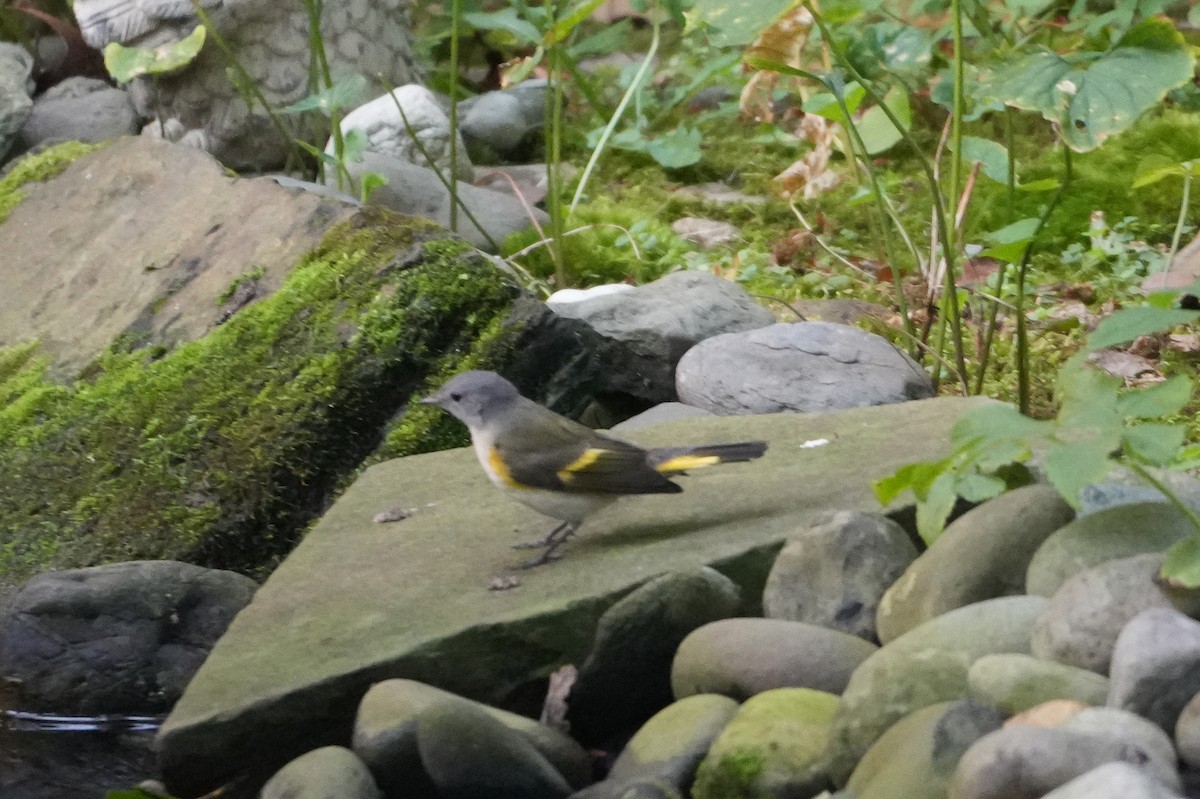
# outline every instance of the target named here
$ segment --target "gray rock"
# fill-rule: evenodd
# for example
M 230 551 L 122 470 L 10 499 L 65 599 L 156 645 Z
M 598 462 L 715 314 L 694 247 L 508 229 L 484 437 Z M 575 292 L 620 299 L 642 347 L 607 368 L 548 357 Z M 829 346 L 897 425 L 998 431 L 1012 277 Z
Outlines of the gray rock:
M 1200 691 L 1200 623 L 1171 608 L 1150 608 L 1133 617 L 1118 636 L 1111 660 L 1108 706 L 1129 710 L 1151 720 L 1169 733 L 1173 732 L 1178 718 L 1185 705 Z
M 18 133 L 29 117 L 33 106 L 32 96 L 34 85 L 31 79 L 34 58 L 25 48 L 10 42 L 0 42 L 0 162 L 18 138 Z
M 1106 562 L 1069 577 L 1054 594 L 1046 610 L 1035 626 L 1032 644 L 1033 655 L 1108 675 L 1109 663 L 1117 637 L 1128 621 L 1141 612 L 1152 607 L 1180 607 L 1194 612 L 1200 610 L 1200 596 L 1197 592 L 1172 589 L 1156 580 L 1164 558 L 1160 553 L 1150 553 Z
M 612 427 L 615 432 L 642 428 L 677 420 L 713 416 L 710 412 L 677 402 L 665 402 L 656 405 Z
M 347 168 L 353 180 L 353 191 L 358 194 L 362 175 L 373 173 L 384 176 L 388 182 L 374 190 L 368 199 L 369 204 L 381 205 L 403 213 L 426 217 L 444 226 L 449 226 L 451 203 L 449 192 L 433 171 L 389 156 L 367 151 L 361 161 L 347 163 Z M 457 186 L 459 200 L 476 219 L 473 223 L 460 206 L 458 216 L 458 234 L 477 247 L 491 253 L 510 234 L 528 228 L 532 223 L 525 208 L 510 194 L 481 189 L 460 181 Z M 535 216 L 541 224 L 549 220 L 544 213 L 535 209 Z M 331 173 L 326 176 L 326 184 L 335 185 L 336 176 Z
M 610 787 L 653 780 L 665 782 L 683 794 L 691 786 L 698 766 L 716 738 L 738 711 L 738 704 L 728 697 L 713 695 L 697 695 L 684 698 L 668 706 L 651 718 L 630 740 L 614 763 L 606 781 Z
M 742 333 L 728 333 L 710 338 L 688 351 L 678 364 L 675 384 L 681 401 L 724 414 L 769 413 L 784 411 L 811 412 L 903 402 L 933 396 L 932 384 L 923 369 L 884 338 L 852 327 L 821 322 L 777 324 Z
M 1181 760 L 1193 769 L 1200 769 L 1200 693 L 1196 693 L 1184 706 L 1176 723 L 1174 734 L 1177 751 Z
M 559 315 L 584 321 L 603 336 L 623 343 L 632 357 L 623 368 L 629 382 L 638 384 L 642 390 L 628 392 L 649 402 L 661 402 L 675 400 L 676 366 L 682 356 L 699 342 L 719 334 L 751 330 L 769 325 L 774 321 L 769 311 L 759 305 L 738 285 L 706 272 L 674 272 L 634 290 L 570 303 L 553 303 L 550 308 Z
M 350 750 L 337 746 L 327 746 L 309 752 L 288 763 L 267 782 L 260 793 L 260 799 L 381 799 L 381 794 L 365 764 Z
M 695 799 L 726 799 L 733 796 L 769 797 L 775 799 L 813 795 L 830 784 L 825 762 L 830 723 L 839 701 L 836 695 L 803 688 L 782 688 L 760 693 L 746 701 L 709 749 L 697 772 L 691 795 Z
M 877 628 L 880 639 L 886 643 L 922 623 L 954 608 L 996 597 L 1023 593 L 1028 564 L 1038 547 L 1053 533 L 1073 518 L 1073 510 L 1050 485 L 1034 484 L 1005 493 L 971 510 L 950 524 L 929 549 L 920 555 L 883 596 L 877 617 Z
M 671 684 L 677 698 L 702 693 L 719 693 L 741 700 L 770 689 L 787 687 L 808 688 L 836 694 L 841 693 L 855 668 L 878 650 L 875 646 L 855 636 L 815 625 L 776 619 L 740 618 L 713 622 L 694 631 L 679 645 L 671 671 Z
M 968 691 L 971 697 L 1010 713 L 1019 713 L 1048 701 L 1066 699 L 1089 705 L 1105 704 L 1110 684 L 1106 678 L 1087 670 L 1022 654 L 997 654 L 981 657 L 973 663 L 968 673 Z
M 31 113 L 20 132 L 20 144 L 23 149 L 30 149 L 42 143 L 75 140 L 87 142 L 99 142 L 136 133 L 140 124 L 127 92 L 98 79 L 72 76 L 37 97 L 34 101 Z
M 1180 799 L 1181 795 L 1149 777 L 1141 770 L 1124 762 L 1110 762 L 1095 768 L 1044 795 L 1041 799 Z
M 421 763 L 418 747 L 418 720 L 429 707 L 457 702 L 470 705 L 526 739 L 574 788 L 584 787 L 590 780 L 590 761 L 586 752 L 568 736 L 552 728 L 520 715 L 479 704 L 429 685 L 409 680 L 391 679 L 373 685 L 362 698 L 354 724 L 352 749 L 368 766 L 387 795 L 408 796 L 433 796 L 434 789 Z
M 1163 551 L 1179 540 L 1193 534 L 1195 530 L 1186 516 L 1171 505 L 1159 503 L 1140 503 L 1115 507 L 1078 518 L 1051 535 L 1038 550 L 1030 562 L 1026 577 L 1027 593 L 1049 597 L 1072 575 L 1110 560 L 1146 553 Z
M 431 91 L 420 85 L 409 84 L 369 101 L 350 112 L 342 119 L 341 128 L 344 135 L 353 130 L 361 131 L 366 137 L 366 150 L 426 169 L 436 169 L 444 174 L 450 172 L 450 121 L 438 100 Z M 473 168 L 460 135 L 457 145 L 457 178 L 469 182 L 473 176 Z M 327 153 L 335 152 L 331 139 L 325 149 Z M 425 154 L 433 159 L 432 165 Z
M 906 715 L 884 733 L 867 752 L 855 768 L 846 785 L 846 795 L 858 799 L 944 799 L 951 779 L 962 754 L 981 737 L 999 728 L 1005 716 L 993 707 L 969 699 L 935 704 Z
M 831 773 L 836 784 L 843 784 L 863 755 L 890 726 L 909 713 L 932 704 L 964 698 L 967 692 L 967 674 L 971 664 L 984 655 L 1011 652 L 1028 654 L 1031 627 L 1047 602 L 1043 598 L 1021 596 L 993 599 L 958 608 L 929 621 L 882 647 L 855 670 L 842 696 L 843 700 L 834 724 L 834 735 L 831 745 Z
M 0 623 L 0 676 L 15 689 L 21 709 L 83 714 L 119 712 L 144 713 L 170 708 L 235 615 L 249 602 L 258 586 L 252 579 L 229 571 L 213 570 L 174 561 L 135 561 L 103 566 L 43 573 L 26 582 L 12 599 L 7 613 Z
M 206 46 L 189 65 L 171 74 L 137 77 L 129 85 L 130 94 L 141 117 L 162 116 L 144 127 L 143 134 L 206 150 L 233 169 L 271 169 L 282 165 L 294 144 L 278 132 L 261 106 L 248 109 L 229 73 L 231 56 L 255 83 L 272 109 L 280 109 L 309 96 L 309 14 L 303 5 L 256 0 L 236 4 L 204 1 L 213 30 L 208 37 L 219 35 L 232 56 L 221 47 Z M 392 85 L 403 85 L 420 76 L 412 57 L 408 0 L 348 0 L 323 4 L 320 29 L 330 73 L 337 78 L 349 75 L 384 75 Z M 199 20 L 190 6 L 143 0 L 81 0 L 72 5 L 85 41 L 101 51 L 111 41 L 127 45 L 154 46 L 174 43 L 190 33 Z M 315 146 L 324 146 L 325 133 L 302 128 L 293 116 L 294 132 Z
M 441 799 L 491 799 L 495 797 L 519 797 L 530 799 L 559 799 L 573 792 L 567 782 L 528 740 L 471 703 L 453 701 L 444 703 L 436 702 L 419 713 L 417 728 L 417 740 L 421 761 Z
M 862 473 L 863 462 L 884 474 L 912 461 L 946 457 L 949 429 L 966 410 L 990 404 L 986 399 L 939 398 L 924 402 L 815 415 L 793 414 L 698 418 L 630 432 L 628 439 L 642 446 L 763 439 L 772 443 L 769 455 L 751 463 L 699 470 L 686 478 L 685 494 L 630 499 L 589 520 L 558 563 L 521 575 L 522 587 L 499 594 L 486 590 L 490 579 L 517 558 L 508 546 L 547 529 L 544 518 L 493 491 L 470 448 L 397 459 L 366 468 L 277 570 L 213 651 L 159 732 L 160 756 L 167 784 L 176 795 L 198 795 L 226 782 L 234 768 L 279 766 L 282 747 L 304 733 L 294 719 L 309 719 L 309 730 L 348 727 L 369 675 L 411 675 L 436 680 L 458 692 L 496 702 L 565 663 L 579 662 L 590 646 L 597 619 L 605 609 L 656 573 L 712 565 L 737 583 L 747 598 L 759 593 L 783 540 L 811 517 L 831 509 L 878 509 L 878 503 Z M 405 506 L 421 510 L 398 525 L 373 524 L 372 515 L 396 505 L 399 489 Z M 803 443 L 830 433 L 839 431 L 835 444 L 814 450 Z M 286 669 L 263 670 L 262 663 L 286 664 Z M 247 753 L 245 740 L 259 742 Z
M 463 113 L 460 124 L 460 129 L 463 135 L 477 152 L 489 152 L 504 158 L 517 153 L 521 144 L 532 131 L 523 113 L 521 102 L 512 94 L 502 91 L 492 91 L 480 95 Z
M 737 615 L 741 592 L 733 582 L 711 568 L 670 573 L 651 580 L 609 608 L 599 619 L 591 652 L 581 666 L 570 692 L 568 719 L 573 736 L 584 742 L 602 742 L 622 733 L 628 734 L 673 701 L 671 686 L 671 662 L 680 643 L 693 630 L 715 620 Z
M 1180 790 L 1180 781 L 1170 740 L 1158 729 L 1136 715 L 1105 708 L 1083 710 L 1062 726 L 1050 728 L 1016 724 L 986 735 L 973 745 L 960 760 L 949 796 L 953 799 L 1035 799 L 1105 763 L 1124 762 L 1173 791 Z
M 735 241 L 741 233 L 740 228 L 728 222 L 695 217 L 683 217 L 671 223 L 672 231 L 705 250 Z
M 817 520 L 813 525 L 792 536 L 775 561 L 767 580 L 763 596 L 764 613 L 769 618 L 806 622 L 842 631 L 873 642 L 877 640 L 875 626 L 876 611 L 884 591 L 918 555 L 915 545 L 899 525 L 881 515 L 858 511 L 841 511 Z

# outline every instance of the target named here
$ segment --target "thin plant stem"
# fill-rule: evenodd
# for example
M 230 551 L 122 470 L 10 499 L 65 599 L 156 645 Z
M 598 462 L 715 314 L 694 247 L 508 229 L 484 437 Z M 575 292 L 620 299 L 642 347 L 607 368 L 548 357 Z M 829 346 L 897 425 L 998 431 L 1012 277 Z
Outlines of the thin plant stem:
M 1169 251 L 1166 258 L 1166 265 L 1163 271 L 1169 271 L 1175 256 L 1178 251 L 1190 201 L 1190 194 L 1193 178 L 1193 172 L 1190 168 L 1185 171 L 1183 179 L 1182 197 L 1178 216 Z
M 584 194 L 590 177 L 630 102 L 638 92 L 658 50 L 661 38 L 661 26 L 655 14 L 653 25 L 651 44 L 639 68 L 604 129 L 584 169 L 571 202 L 568 213 L 573 213 Z
M 558 288 L 568 287 L 570 280 L 562 247 L 565 230 L 562 177 L 561 170 L 563 85 L 560 67 L 563 44 L 557 40 L 547 45 L 546 56 L 549 85 L 546 95 L 546 124 L 548 134 L 546 138 L 547 194 L 547 208 L 550 218 L 550 241 L 548 248 L 555 270 L 556 284 Z M 548 30 L 552 30 L 558 19 L 558 0 L 549 0 L 547 6 L 549 13 Z
M 1157 478 L 1150 470 L 1131 458 L 1124 458 L 1120 461 L 1158 491 L 1177 509 L 1183 514 L 1200 534 L 1200 515 L 1180 499 L 1177 494 L 1173 491 L 1162 481 Z
M 990 357 L 998 322 L 1001 300 L 995 299 L 990 305 L 985 324 L 985 330 L 980 361 L 975 377 L 973 394 L 981 394 L 986 372 L 990 364 Z M 1008 221 L 1011 222 L 1016 209 L 1016 166 L 1013 151 L 1015 140 L 1014 116 L 1015 110 L 1006 105 L 1004 118 L 1006 147 L 1009 155 L 1006 184 L 1007 207 L 1010 211 Z M 1010 264 L 1004 263 L 998 271 L 995 292 L 997 298 L 1002 297 L 1004 285 L 1009 269 Z
M 450 178 L 447 186 L 451 201 L 449 217 L 449 228 L 453 233 L 458 231 L 458 210 L 459 206 L 457 192 L 458 158 L 458 109 L 459 51 L 460 28 L 462 13 L 461 0 L 451 0 L 450 75 L 449 95 L 450 99 L 449 118 L 450 137 L 449 146 Z

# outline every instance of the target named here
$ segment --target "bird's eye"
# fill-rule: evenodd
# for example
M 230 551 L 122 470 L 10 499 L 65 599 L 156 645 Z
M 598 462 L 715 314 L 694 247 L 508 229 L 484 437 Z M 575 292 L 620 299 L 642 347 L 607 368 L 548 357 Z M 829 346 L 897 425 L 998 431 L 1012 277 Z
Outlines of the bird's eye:
M 462 394 L 457 392 L 452 392 L 450 395 L 451 400 L 455 402 L 459 402 L 462 398 Z

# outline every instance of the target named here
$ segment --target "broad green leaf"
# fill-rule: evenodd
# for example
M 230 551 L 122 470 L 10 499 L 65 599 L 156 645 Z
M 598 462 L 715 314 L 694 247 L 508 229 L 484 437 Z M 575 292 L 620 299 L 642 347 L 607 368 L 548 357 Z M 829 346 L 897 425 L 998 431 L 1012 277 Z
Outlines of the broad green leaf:
M 545 35 L 543 43 L 548 46 L 562 42 L 570 36 L 578 25 L 588 18 L 599 6 L 603 5 L 606 0 L 583 0 L 557 21 Z
M 147 75 L 161 75 L 180 69 L 190 63 L 202 50 L 207 32 L 203 25 L 197 25 L 187 37 L 151 48 L 126 47 L 116 42 L 111 42 L 104 48 L 104 62 L 107 70 L 118 83 L 126 83 L 137 77 Z
M 903 132 L 897 128 L 880 107 L 874 106 L 865 111 L 855 125 L 867 153 L 874 156 L 891 148 L 903 138 Z M 884 102 L 907 130 L 911 126 L 911 110 L 907 92 L 901 87 L 895 87 L 884 96 Z
M 1039 223 L 1038 218 L 1024 218 L 997 230 L 983 234 L 982 239 L 999 244 L 1026 243 L 1032 239 L 1037 230 Z
M 1161 571 L 1162 576 L 1174 586 L 1185 588 L 1195 588 L 1200 587 L 1200 537 L 1200 533 L 1177 542 L 1167 550 Z
M 1037 52 L 1014 63 L 995 69 L 985 81 L 987 94 L 1014 107 L 1037 112 L 1058 127 L 1064 140 L 1072 149 L 1082 152 L 1096 148 L 1107 138 L 1128 128 L 1147 110 L 1161 101 L 1168 91 L 1189 81 L 1193 74 L 1195 59 L 1182 36 L 1166 18 L 1149 18 L 1132 27 L 1113 49 L 1103 53 L 1073 52 L 1063 55 L 1048 51 Z
M 985 473 L 995 472 L 1009 465 L 1026 461 L 1032 456 L 1033 451 L 1027 440 L 1013 440 L 992 442 L 974 461 L 976 468 Z M 1043 422 L 1048 431 L 1051 425 L 1049 422 Z
M 699 130 L 681 125 L 675 129 L 657 137 L 650 141 L 647 148 L 648 153 L 660 165 L 669 169 L 686 167 L 699 162 L 702 156 L 700 148 L 702 136 Z
M 979 69 L 971 64 L 964 64 L 964 96 L 965 112 L 963 117 L 964 121 L 975 121 L 992 112 L 1002 111 L 1005 103 L 985 95 L 985 87 L 979 82 Z M 952 72 L 947 69 L 939 73 L 930 91 L 930 99 L 948 110 L 953 110 L 953 94 L 954 80 Z
M 1194 322 L 1200 317 L 1200 312 L 1178 309 L 1166 309 L 1141 306 L 1119 310 L 1102 321 L 1087 339 L 1086 350 L 1092 351 L 1132 341 L 1142 335 L 1164 331 L 1176 325 Z
M 1080 494 L 1083 488 L 1104 478 L 1112 466 L 1109 457 L 1112 450 L 1112 443 L 1106 439 L 1095 439 L 1064 444 L 1056 447 L 1048 453 L 1043 466 L 1047 478 L 1069 504 L 1078 508 Z
M 537 27 L 528 21 L 520 17 L 515 8 L 510 7 L 494 12 L 480 12 L 464 13 L 461 20 L 477 30 L 492 31 L 503 31 L 513 36 L 518 42 L 531 45 L 542 43 L 542 37 Z
M 1128 428 L 1123 437 L 1123 443 L 1130 455 L 1141 461 L 1160 466 L 1174 461 L 1180 452 L 1185 436 L 1184 426 L 1155 423 L 1144 423 Z
M 822 92 L 812 96 L 802 104 L 802 110 L 806 113 L 812 113 L 845 126 L 846 120 L 836 95 L 832 92 Z M 845 85 L 843 97 L 846 108 L 851 115 L 855 114 L 866 95 L 866 89 L 855 82 Z
M 1006 184 L 1008 180 L 1009 154 L 1006 148 L 998 142 L 971 136 L 963 136 L 962 141 L 962 156 L 965 161 L 980 163 L 984 174 L 997 183 Z
M 1006 484 L 1003 479 L 989 475 L 974 473 L 968 473 L 958 477 L 955 486 L 956 493 L 969 502 L 980 503 L 998 495 L 1006 489 Z
M 897 497 L 906 491 L 912 490 L 918 497 L 925 496 L 934 480 L 950 466 L 950 460 L 928 462 L 918 462 L 904 465 L 891 475 L 873 482 L 872 487 L 878 502 L 883 506 L 887 506 Z
M 1181 411 L 1190 399 L 1193 392 L 1193 383 L 1187 376 L 1177 375 L 1161 383 L 1141 389 L 1132 390 L 1122 395 L 1117 402 L 1117 410 L 1126 417 L 1141 418 L 1155 418 L 1175 414 Z
M 995 440 L 1032 438 L 1046 434 L 1049 429 L 1049 423 L 1033 419 L 1023 415 L 1013 406 L 1005 404 L 990 404 L 979 408 L 973 409 L 959 419 L 951 429 L 951 440 L 960 446 L 964 442 L 974 439 L 989 443 Z
M 953 472 L 944 472 L 935 479 L 924 497 L 917 502 L 916 520 L 918 532 L 927 545 L 932 545 L 942 533 L 947 519 L 957 500 L 955 489 L 956 477 Z
M 1156 154 L 1147 157 L 1139 165 L 1132 186 L 1134 188 L 1142 188 L 1156 183 L 1168 177 L 1200 177 L 1200 160 L 1174 161 L 1161 154 Z
M 709 42 L 716 47 L 739 47 L 747 45 L 754 41 L 760 33 L 771 25 L 794 5 L 794 0 L 755 0 L 748 2 L 741 0 L 695 0 L 690 11 L 685 12 L 688 31 L 703 28 L 707 29 Z
M 853 31 L 862 30 L 848 45 L 846 54 L 857 70 L 871 81 L 884 74 L 905 76 L 923 73 L 930 65 L 932 58 L 933 38 L 929 32 L 920 27 L 888 21 L 869 25 L 861 29 L 857 26 L 847 29 Z
M 1040 192 L 1056 190 L 1060 187 L 1061 183 L 1057 178 L 1044 178 L 1039 180 L 1031 181 L 1026 183 L 1018 184 L 1016 188 L 1021 191 L 1032 192 Z
M 602 55 L 613 53 L 626 46 L 632 25 L 628 18 L 614 24 L 605 26 L 591 36 L 584 37 L 573 43 L 568 48 L 568 54 L 572 60 L 578 61 L 589 56 Z
M 1093 434 L 1104 436 L 1111 450 L 1117 447 L 1119 434 L 1124 428 L 1124 418 L 1117 408 L 1117 391 L 1123 383 L 1121 379 L 1085 365 L 1077 359 L 1072 359 L 1060 369 L 1057 390 L 1061 403 L 1057 421 L 1059 431 L 1089 431 Z
M 351 106 L 359 100 L 367 86 L 367 81 L 362 75 L 354 74 L 337 81 L 334 85 L 302 99 L 282 109 L 283 113 L 298 113 L 315 110 L 330 118 L 335 111 Z

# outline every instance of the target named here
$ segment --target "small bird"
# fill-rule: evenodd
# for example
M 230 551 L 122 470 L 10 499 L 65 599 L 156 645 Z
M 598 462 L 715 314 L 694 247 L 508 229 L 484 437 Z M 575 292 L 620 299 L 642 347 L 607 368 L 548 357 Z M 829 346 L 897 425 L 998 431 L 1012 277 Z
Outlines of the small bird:
M 493 484 L 536 511 L 563 522 L 546 536 L 523 546 L 544 548 L 542 554 L 522 566 L 531 567 L 548 562 L 585 519 L 625 494 L 679 493 L 683 489 L 669 479 L 688 470 L 721 463 L 747 461 L 763 456 L 768 444 L 760 441 L 713 445 L 644 449 L 598 432 L 554 412 L 521 395 L 513 384 L 492 371 L 469 371 L 453 377 L 441 389 L 419 402 L 443 408 L 468 427 L 477 459 Z

